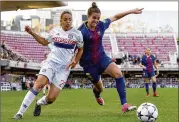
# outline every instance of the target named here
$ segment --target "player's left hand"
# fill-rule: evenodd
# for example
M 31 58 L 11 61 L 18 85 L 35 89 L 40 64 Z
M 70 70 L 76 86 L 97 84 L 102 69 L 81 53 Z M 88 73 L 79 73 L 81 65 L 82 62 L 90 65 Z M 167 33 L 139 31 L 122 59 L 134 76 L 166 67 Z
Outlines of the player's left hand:
M 143 9 L 145 8 L 139 8 L 141 9 L 137 8 L 135 9 L 133 9 L 132 12 L 134 14 L 141 14 Z
M 77 64 L 78 63 L 74 60 L 75 61 L 72 61 L 70 65 L 69 64 L 68 69 L 70 68 L 73 69 Z

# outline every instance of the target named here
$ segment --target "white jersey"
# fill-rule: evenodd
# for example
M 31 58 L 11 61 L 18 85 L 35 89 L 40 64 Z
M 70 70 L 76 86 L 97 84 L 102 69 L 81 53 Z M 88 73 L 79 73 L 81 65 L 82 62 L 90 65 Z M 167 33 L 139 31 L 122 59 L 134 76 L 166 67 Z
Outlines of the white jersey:
M 45 39 L 50 42 L 53 46 L 51 46 L 51 52 L 50 52 L 46 61 L 48 62 L 51 61 L 55 62 L 57 65 L 66 66 L 70 63 L 72 58 L 74 55 L 74 51 L 76 47 L 79 48 L 81 48 L 83 45 L 83 38 L 81 33 L 82 32 L 78 30 L 74 28 L 73 28 L 67 31 L 65 31 L 60 27 L 56 27 L 51 30 L 49 34 Z

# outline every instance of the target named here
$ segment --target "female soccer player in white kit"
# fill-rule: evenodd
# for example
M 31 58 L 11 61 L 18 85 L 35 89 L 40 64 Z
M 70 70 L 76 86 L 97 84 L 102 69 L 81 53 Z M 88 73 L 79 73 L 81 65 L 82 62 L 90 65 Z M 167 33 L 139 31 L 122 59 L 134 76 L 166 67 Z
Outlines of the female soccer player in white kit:
M 57 97 L 60 91 L 63 87 L 65 84 L 70 71 L 69 67 L 74 68 L 78 62 L 83 52 L 83 42 L 82 35 L 80 31 L 72 27 L 72 16 L 71 12 L 67 11 L 64 11 L 61 15 L 60 19 L 61 27 L 56 27 L 51 30 L 47 38 L 44 38 L 38 35 L 31 30 L 30 27 L 26 26 L 25 30 L 34 37 L 37 41 L 38 42 L 44 46 L 46 46 L 51 42 L 53 42 L 53 47 L 46 61 L 43 65 L 39 73 L 39 75 L 37 79 L 34 84 L 33 89 L 29 90 L 24 99 L 17 114 L 12 118 L 17 119 L 21 119 L 24 113 L 30 105 L 34 100 L 36 96 L 48 82 L 51 82 L 50 89 L 50 90 L 47 95 L 48 96 L 43 96 L 42 98 L 37 101 L 34 112 L 34 116 L 39 116 L 41 111 L 41 105 L 45 105 L 53 103 Z M 78 48 L 78 51 L 76 55 L 74 53 L 75 48 Z

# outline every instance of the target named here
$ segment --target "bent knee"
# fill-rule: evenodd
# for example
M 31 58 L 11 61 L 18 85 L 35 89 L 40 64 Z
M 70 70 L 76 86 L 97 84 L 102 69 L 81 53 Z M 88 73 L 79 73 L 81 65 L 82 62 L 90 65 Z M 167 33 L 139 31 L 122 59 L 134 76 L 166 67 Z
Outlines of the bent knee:
M 39 75 L 37 79 L 34 84 L 34 88 L 38 89 L 40 92 L 42 90 L 44 86 L 48 83 L 48 80 L 45 76 Z
M 57 98 L 47 97 L 46 99 L 48 104 L 52 104 L 55 100 Z
M 119 78 L 123 77 L 122 72 L 120 71 L 116 72 L 113 74 L 114 79 L 115 78 Z
M 34 88 L 38 90 L 39 91 L 41 91 L 44 87 L 45 85 L 40 82 L 41 81 L 36 81 L 34 84 Z

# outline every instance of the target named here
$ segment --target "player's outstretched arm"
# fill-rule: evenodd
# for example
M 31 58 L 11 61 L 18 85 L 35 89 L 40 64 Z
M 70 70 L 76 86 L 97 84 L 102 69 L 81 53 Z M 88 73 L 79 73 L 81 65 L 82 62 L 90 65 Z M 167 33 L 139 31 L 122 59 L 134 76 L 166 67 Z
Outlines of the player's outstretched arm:
M 127 15 L 132 14 L 141 14 L 143 9 L 145 8 L 139 8 L 141 9 L 137 8 L 135 9 L 134 9 L 120 13 L 117 14 L 111 17 L 110 18 L 111 22 L 113 22 L 122 18 Z
M 79 61 L 83 53 L 83 47 L 79 48 L 78 49 L 76 52 L 78 53 L 73 57 L 71 64 L 68 66 L 71 67 L 71 69 L 73 69 Z
M 29 26 L 26 26 L 25 29 L 28 33 L 34 37 L 37 41 L 38 42 L 44 46 L 46 46 L 50 43 L 46 40 L 44 40 L 46 39 L 33 32 Z
M 83 53 L 83 46 L 82 48 L 78 48 L 78 51 L 75 58 L 75 61 L 78 63 Z

